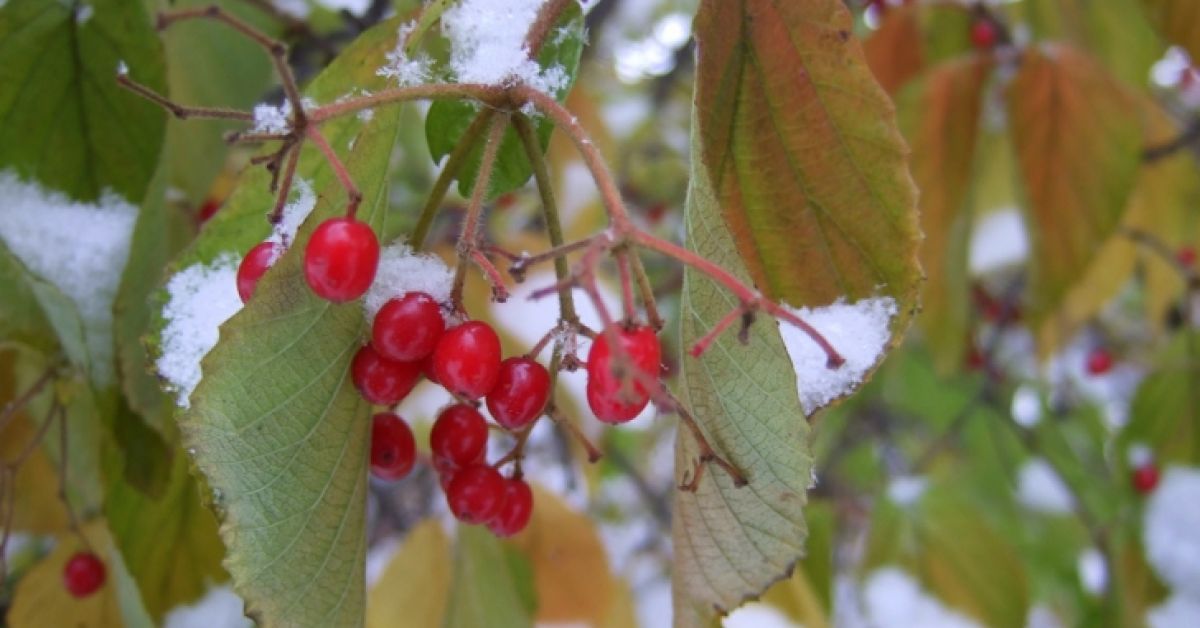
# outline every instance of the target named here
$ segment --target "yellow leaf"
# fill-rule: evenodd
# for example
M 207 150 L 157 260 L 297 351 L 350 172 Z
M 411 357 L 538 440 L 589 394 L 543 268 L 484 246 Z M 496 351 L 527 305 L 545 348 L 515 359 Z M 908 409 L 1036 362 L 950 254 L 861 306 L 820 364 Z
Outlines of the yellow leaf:
M 430 519 L 423 522 L 412 530 L 397 553 L 391 559 L 380 578 L 368 594 L 366 616 L 366 628 L 390 628 L 401 625 L 420 626 L 440 626 L 444 615 L 451 581 L 451 555 L 450 544 L 438 521 Z
M 53 534 L 65 530 L 67 526 L 67 513 L 57 496 L 58 484 L 57 469 L 39 445 L 18 468 L 13 485 L 15 509 L 11 525 L 12 530 L 37 534 Z M 23 410 L 15 413 L 12 422 L 0 431 L 0 461 L 7 466 L 19 456 L 38 431 Z M 0 358 L 0 402 L 5 403 L 16 398 L 18 394 L 13 368 L 16 352 L 5 352 Z M 10 488 L 6 483 L 0 491 L 1 495 Z
M 603 623 L 612 605 L 616 587 L 609 569 L 606 553 L 591 519 L 571 509 L 555 495 L 534 485 L 534 511 L 527 529 L 513 539 L 513 544 L 527 556 L 533 569 L 538 603 L 536 619 L 540 622 L 560 622 L 579 621 L 599 625 Z
M 1194 62 L 1200 59 L 1200 3 L 1195 0 L 1141 0 L 1153 24 L 1157 27 L 1167 40 L 1184 48 Z
M 124 625 L 118 602 L 113 568 L 108 557 L 112 549 L 112 543 L 104 523 L 98 520 L 86 525 L 82 532 L 89 542 L 92 549 L 103 559 L 108 573 L 104 584 L 97 592 L 79 600 L 66 591 L 63 579 L 63 569 L 70 557 L 84 547 L 75 535 L 64 535 L 53 551 L 33 568 L 18 582 L 7 618 L 8 624 L 14 628 L 46 628 L 50 627 L 79 628 L 119 628 Z

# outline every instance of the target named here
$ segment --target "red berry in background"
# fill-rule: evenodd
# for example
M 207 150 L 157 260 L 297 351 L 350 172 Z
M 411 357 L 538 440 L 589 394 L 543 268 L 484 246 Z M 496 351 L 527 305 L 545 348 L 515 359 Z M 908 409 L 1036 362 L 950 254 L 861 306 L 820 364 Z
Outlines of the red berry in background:
M 499 513 L 503 504 L 505 489 L 504 478 L 492 467 L 484 465 L 472 465 L 463 469 L 456 474 L 446 490 L 447 501 L 451 511 L 461 521 L 471 524 L 486 523 Z
M 1106 349 L 1100 348 L 1096 348 L 1088 354 L 1085 365 L 1087 373 L 1094 376 L 1102 375 L 1110 371 L 1114 363 L 1113 357 Z
M 975 21 L 971 26 L 970 35 L 971 44 L 977 49 L 982 50 L 989 50 L 997 43 L 997 35 L 996 26 L 989 20 L 984 19 Z
M 352 362 L 351 369 L 352 380 L 364 398 L 376 405 L 394 405 L 408 395 L 418 382 L 421 374 L 419 363 L 393 361 L 383 357 L 369 345 L 364 345 L 356 354 Z
M 402 361 L 421 361 L 432 353 L 445 328 L 440 306 L 430 295 L 422 292 L 413 292 L 390 300 L 380 309 L 374 320 L 372 330 L 372 343 L 378 352 L 390 359 Z
M 221 202 L 214 198 L 207 198 L 198 209 L 196 218 L 198 225 L 203 225 L 214 216 L 221 207 Z
M 63 573 L 64 583 L 67 590 L 73 597 L 80 598 L 89 596 L 103 586 L 106 578 L 106 569 L 103 563 L 93 552 L 77 552 L 65 564 Z
M 540 415 L 549 397 L 550 377 L 546 368 L 536 361 L 526 357 L 511 357 L 501 363 L 495 387 L 487 394 L 486 403 L 493 418 L 502 426 L 511 430 L 524 427 Z
M 243 303 L 247 303 L 255 291 L 258 281 L 283 253 L 282 245 L 271 242 L 262 242 L 251 249 L 242 260 L 237 271 L 237 290 Z
M 1186 267 L 1194 266 L 1197 258 L 1196 249 L 1190 246 L 1183 246 L 1177 251 L 1176 256 L 1177 261 L 1182 265 Z
M 375 277 L 379 256 L 378 240 L 368 224 L 349 218 L 331 218 L 320 224 L 313 233 L 306 247 L 304 263 L 305 276 L 308 284 L 315 294 L 330 301 L 343 302 L 359 298 L 366 292 Z
M 587 397 L 590 408 L 599 420 L 613 424 L 627 422 L 639 414 L 647 405 L 650 395 L 648 380 L 657 380 L 661 359 L 661 351 L 658 339 L 653 329 L 646 327 L 637 327 L 631 330 L 618 326 L 614 331 L 639 375 L 625 373 L 623 378 L 615 371 L 614 356 L 607 333 L 600 333 L 593 342 L 588 355 L 587 374 Z M 624 379 L 629 379 L 631 385 L 623 386 Z
M 972 345 L 968 350 L 966 358 L 966 365 L 968 370 L 973 371 L 982 370 L 986 362 L 984 355 L 977 346 Z
M 1160 477 L 1159 469 L 1153 463 L 1148 463 L 1138 467 L 1133 470 L 1131 478 L 1132 485 L 1136 492 L 1142 495 L 1148 494 L 1154 490 L 1158 484 Z
M 416 451 L 414 436 L 409 426 L 395 413 L 379 413 L 374 415 L 372 425 L 370 466 L 372 474 L 381 479 L 388 480 L 397 480 L 406 476 L 414 466 Z
M 521 480 L 513 479 L 504 479 L 503 503 L 498 514 L 487 523 L 488 528 L 498 537 L 510 537 L 522 531 L 527 525 L 530 519 L 533 507 L 533 494 L 528 484 Z
M 495 385 L 499 372 L 501 357 L 500 341 L 494 330 L 488 324 L 478 321 L 469 321 L 446 331 L 439 340 L 433 354 L 433 369 L 437 382 L 450 391 L 471 399 L 477 399 L 487 394 Z
M 443 410 L 439 415 L 432 428 L 430 435 L 430 446 L 436 465 L 439 461 L 449 463 L 455 467 L 460 468 L 479 463 L 484 459 L 488 437 L 488 426 L 482 415 L 473 407 L 463 404 L 455 404 Z

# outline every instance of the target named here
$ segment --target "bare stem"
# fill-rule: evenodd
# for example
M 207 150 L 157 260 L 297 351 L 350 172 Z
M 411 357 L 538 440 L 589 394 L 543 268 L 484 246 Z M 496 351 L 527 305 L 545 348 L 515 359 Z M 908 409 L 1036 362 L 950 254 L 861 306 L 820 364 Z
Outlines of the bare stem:
M 640 255 L 635 253 L 629 256 L 632 265 L 633 275 L 637 283 L 641 297 L 643 306 L 646 311 L 648 322 L 654 330 L 661 330 L 665 324 L 658 310 L 654 292 Z
M 744 318 L 746 314 L 754 311 L 754 304 L 742 303 L 731 310 L 703 337 L 698 341 L 689 349 L 689 353 L 692 357 L 699 358 L 723 332 L 729 328 L 734 322 Z
M 322 153 L 334 171 L 337 178 L 346 191 L 348 198 L 346 213 L 347 218 L 354 219 L 362 198 L 362 193 L 354 183 L 345 166 L 317 127 L 310 125 L 305 130 L 307 136 Z
M 272 225 L 278 225 L 282 220 L 282 216 L 297 168 L 302 142 L 297 140 L 294 144 L 290 144 L 290 151 L 283 159 L 283 171 L 275 173 L 279 176 L 280 187 L 276 190 L 276 203 L 268 219 Z M 282 242 L 285 247 L 291 243 Z
M 748 480 L 742 472 L 735 466 L 718 454 L 708 441 L 700 427 L 681 401 L 663 385 L 660 384 L 655 394 L 656 400 L 660 405 L 671 409 L 676 412 L 695 440 L 700 450 L 689 479 L 686 475 L 685 480 L 677 487 L 681 490 L 693 492 L 698 488 L 705 466 L 709 464 L 716 464 L 730 476 L 735 487 L 742 487 L 748 485 Z
M 584 448 L 587 453 L 589 463 L 594 463 L 598 461 L 603 457 L 603 453 L 594 445 L 590 441 L 574 423 L 569 419 L 555 406 L 549 406 L 546 411 L 547 416 L 548 416 L 577 440 Z
M 313 123 L 320 123 L 366 109 L 416 100 L 474 99 L 488 105 L 499 108 L 505 104 L 504 89 L 495 86 L 483 84 L 431 84 L 394 88 L 368 95 L 359 96 L 315 108 L 308 112 L 309 118 Z
M 625 320 L 633 322 L 636 317 L 635 301 L 634 301 L 632 273 L 630 269 L 629 252 L 628 248 L 620 248 L 615 252 L 622 298 L 622 304 Z
M 249 122 L 253 120 L 253 116 L 250 112 L 226 108 L 212 107 L 191 107 L 178 104 L 159 94 L 150 88 L 133 80 L 127 74 L 119 73 L 116 78 L 117 84 L 138 95 L 157 104 L 177 118 L 183 120 L 191 118 L 233 120 Z
M 450 300 L 457 306 L 461 306 L 463 286 L 465 279 L 465 265 L 472 260 L 472 254 L 478 247 L 480 227 L 484 203 L 490 184 L 500 145 L 507 123 L 506 116 L 500 116 L 491 121 L 487 139 L 458 244 L 459 261 Z
M 2 433 L 17 413 L 27 405 L 35 396 L 39 394 L 52 379 L 60 365 L 56 362 L 49 366 L 27 390 L 18 397 L 6 403 L 0 413 L 0 433 Z
M 443 203 L 451 184 L 455 180 L 471 152 L 496 113 L 490 109 L 484 108 L 473 120 L 448 157 L 422 209 L 412 235 L 412 243 L 415 250 L 423 247 L 434 220 Z

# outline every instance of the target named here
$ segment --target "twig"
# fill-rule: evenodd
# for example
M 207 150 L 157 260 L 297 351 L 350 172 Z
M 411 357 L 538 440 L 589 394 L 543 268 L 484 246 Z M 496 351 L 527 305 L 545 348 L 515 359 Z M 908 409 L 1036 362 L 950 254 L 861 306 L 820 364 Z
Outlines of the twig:
M 447 158 L 438 177 L 435 182 L 419 215 L 411 240 L 414 248 L 419 250 L 423 247 L 434 220 L 443 202 L 452 182 L 455 180 L 477 142 L 496 114 L 494 110 L 484 108 L 473 120 Z
M 337 178 L 346 192 L 348 197 L 346 216 L 351 219 L 355 218 L 357 210 L 361 202 L 363 195 L 353 181 L 344 165 L 318 128 L 314 126 L 308 126 L 305 131 L 307 136 L 322 153 L 334 171 Z

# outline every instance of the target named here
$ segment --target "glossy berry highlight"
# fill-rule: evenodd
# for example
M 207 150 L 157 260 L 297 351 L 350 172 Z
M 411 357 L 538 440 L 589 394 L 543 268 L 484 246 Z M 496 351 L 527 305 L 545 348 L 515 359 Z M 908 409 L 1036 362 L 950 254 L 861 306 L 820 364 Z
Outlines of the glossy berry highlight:
M 455 474 L 446 491 L 447 502 L 455 517 L 467 524 L 480 524 L 488 522 L 500 513 L 505 493 L 505 486 L 503 477 L 492 467 L 480 464 L 467 467 Z
M 78 552 L 70 557 L 64 567 L 63 576 L 65 588 L 73 597 L 84 598 L 94 593 L 103 586 L 106 579 L 106 569 L 103 562 L 92 552 Z
M 262 242 L 251 249 L 242 260 L 237 271 L 237 287 L 238 293 L 243 303 L 247 303 L 254 293 L 258 282 L 265 273 L 278 259 L 284 251 L 281 245 L 271 242 Z
M 420 361 L 431 355 L 445 330 L 445 325 L 440 306 L 430 295 L 422 292 L 413 292 L 390 300 L 380 309 L 374 320 L 372 330 L 372 343 L 378 352 L 390 359 L 402 361 Z
M 372 474 L 378 478 L 386 480 L 397 480 L 407 476 L 414 466 L 416 454 L 415 440 L 412 432 L 407 423 L 394 413 L 379 413 L 374 415 L 372 422 L 370 466 Z
M 430 433 L 430 447 L 435 460 L 447 463 L 453 467 L 460 468 L 481 462 L 485 456 L 488 437 L 488 427 L 486 421 L 480 413 L 472 407 L 464 404 L 455 404 L 443 410 L 439 415 Z
M 515 479 L 503 479 L 504 487 L 503 502 L 498 514 L 486 523 L 488 527 L 497 537 L 510 537 L 520 532 L 528 525 L 533 508 L 533 494 L 528 484 L 521 480 Z
M 315 294 L 332 302 L 345 302 L 359 298 L 367 291 L 375 277 L 380 253 L 378 241 L 370 226 L 354 219 L 341 217 L 329 219 L 319 225 L 313 233 L 306 247 L 304 262 L 304 272 L 308 284 Z
M 437 382 L 451 392 L 470 399 L 477 399 L 489 393 L 496 383 L 499 374 L 501 358 L 501 348 L 499 338 L 489 324 L 478 321 L 469 321 L 445 331 L 433 352 L 433 371 Z
M 609 345 L 608 333 L 602 333 L 594 340 L 588 355 L 587 372 L 587 400 L 592 411 L 599 420 L 611 424 L 624 423 L 636 417 L 648 404 L 652 382 L 657 380 L 661 359 L 661 348 L 654 330 L 648 327 L 636 327 L 632 329 L 617 327 L 614 332 L 632 364 L 633 373 L 622 373 L 618 371 L 615 353 Z
M 351 375 L 353 383 L 365 399 L 376 405 L 394 405 L 407 396 L 418 382 L 421 374 L 421 367 L 419 363 L 401 362 L 390 360 L 382 356 L 369 345 L 364 345 L 356 354 L 351 365 Z
M 525 357 L 511 357 L 501 363 L 496 383 L 486 399 L 488 410 L 497 423 L 510 430 L 523 428 L 539 416 L 544 408 L 549 397 L 550 377 L 546 368 L 533 359 Z

